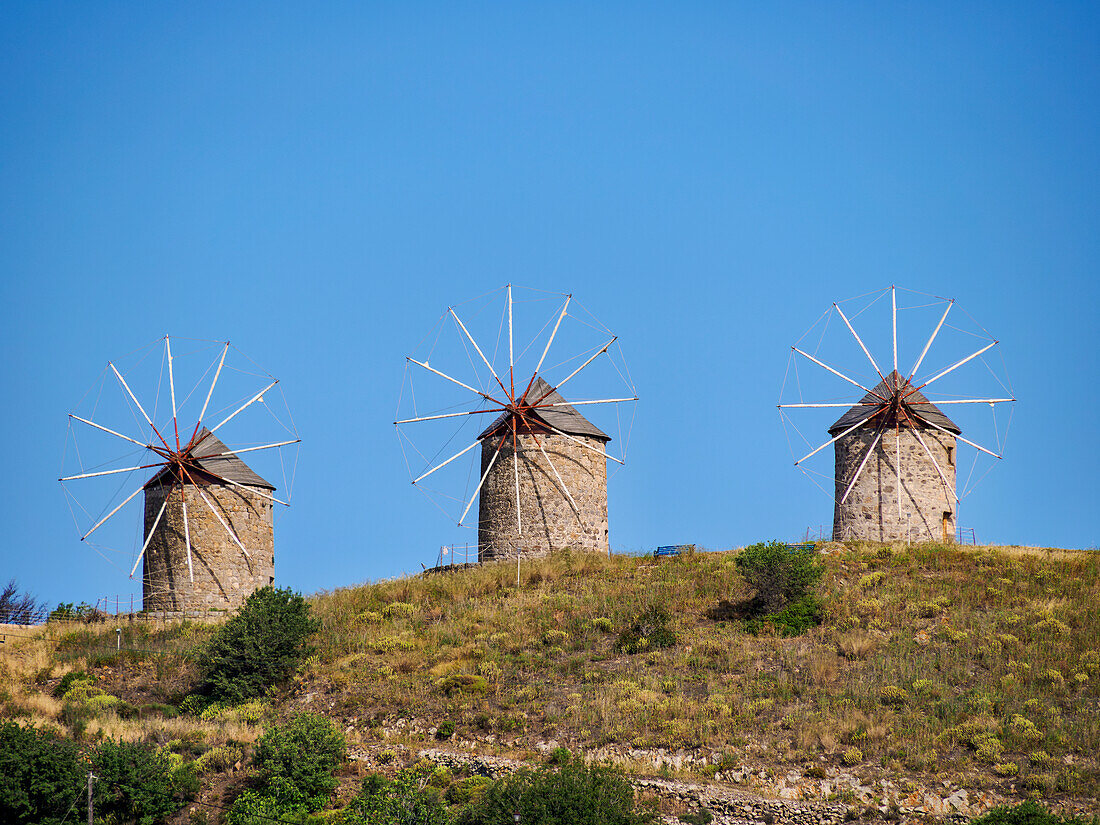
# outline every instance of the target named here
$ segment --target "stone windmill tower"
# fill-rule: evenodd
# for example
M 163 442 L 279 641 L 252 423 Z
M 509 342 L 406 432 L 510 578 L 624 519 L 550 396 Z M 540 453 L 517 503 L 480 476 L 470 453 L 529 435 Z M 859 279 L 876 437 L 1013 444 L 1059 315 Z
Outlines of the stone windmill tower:
M 527 394 L 546 406 L 503 413 L 477 437 L 481 444 L 481 469 L 484 479 L 480 493 L 478 535 L 479 560 L 488 560 L 542 554 L 563 549 L 608 553 L 607 464 L 603 453 L 610 437 L 590 422 L 542 379 L 537 377 Z M 512 454 L 518 452 L 518 466 Z
M 274 582 L 273 485 L 258 475 L 204 427 L 197 435 L 183 470 L 174 464 L 163 469 L 145 484 L 144 531 L 148 537 L 143 566 L 143 606 L 146 611 L 206 609 L 236 609 L 253 591 Z
M 835 437 L 835 498 L 833 540 L 861 539 L 875 541 L 909 540 L 953 542 L 956 528 L 956 436 L 962 433 L 958 426 L 895 370 L 829 428 L 829 435 Z M 868 419 L 867 413 L 878 406 L 879 410 Z M 890 399 L 884 406 L 881 398 Z
M 844 301 L 847 311 L 835 302 L 793 346 L 779 406 L 784 427 L 811 446 L 794 420 L 827 415 L 813 426 L 827 428 L 830 438 L 793 462 L 807 474 L 823 476 L 834 501 L 833 540 L 952 542 L 956 538 L 959 495 L 956 488 L 959 445 L 965 445 L 982 454 L 998 459 L 1003 456 L 961 435 L 963 428 L 942 411 L 949 407 L 970 432 L 991 430 L 1000 441 L 1010 422 L 997 423 L 997 408 L 1014 403 L 1013 397 L 984 397 L 1010 388 L 1006 375 L 998 375 L 984 355 L 999 343 L 971 319 L 947 321 L 955 300 L 892 287 Z M 928 323 L 933 328 L 928 336 L 907 373 L 899 370 L 899 311 L 911 329 Z M 889 368 L 883 368 L 852 323 L 857 317 L 869 340 L 891 340 Z M 835 462 L 832 472 L 806 470 L 806 463 L 816 456 L 823 460 L 828 446 L 834 445 Z M 920 372 L 925 359 L 939 362 L 933 374 Z M 803 358 L 819 368 L 798 372 Z M 888 317 L 871 311 L 877 305 L 890 307 Z M 839 419 L 825 427 L 836 413 L 831 407 L 845 410 Z

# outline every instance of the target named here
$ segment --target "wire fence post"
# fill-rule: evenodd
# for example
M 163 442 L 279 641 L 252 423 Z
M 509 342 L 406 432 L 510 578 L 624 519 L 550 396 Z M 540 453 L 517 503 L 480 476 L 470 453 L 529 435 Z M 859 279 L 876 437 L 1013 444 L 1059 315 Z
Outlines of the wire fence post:
M 87 825 L 94 825 L 93 798 L 93 782 L 95 778 L 93 773 L 89 771 L 87 778 Z

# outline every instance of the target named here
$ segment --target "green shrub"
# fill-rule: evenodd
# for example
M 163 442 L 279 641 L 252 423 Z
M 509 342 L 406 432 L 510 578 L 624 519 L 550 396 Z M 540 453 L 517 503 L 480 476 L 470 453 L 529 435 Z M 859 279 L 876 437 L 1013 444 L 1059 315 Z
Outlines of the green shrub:
M 461 811 L 455 821 L 460 825 L 512 825 L 514 813 L 518 812 L 524 825 L 558 825 L 563 822 L 572 825 L 647 825 L 657 820 L 653 811 L 636 809 L 633 788 L 622 774 L 610 767 L 585 765 L 581 759 L 572 759 L 560 766 L 521 770 L 490 784 L 481 799 Z
M 478 695 L 488 691 L 488 682 L 483 676 L 468 674 L 454 674 L 442 678 L 436 682 L 436 686 L 447 696 L 451 696 L 456 693 L 464 693 Z
M 364 778 L 360 793 L 345 810 L 343 821 L 351 825 L 449 825 L 451 820 L 438 789 L 426 786 L 432 773 L 429 768 L 420 766 L 400 771 L 395 779 L 391 781 L 378 774 L 371 774 Z M 468 797 L 472 799 L 475 795 L 471 779 L 465 784 L 471 791 Z
M 713 820 L 713 815 L 707 808 L 700 808 L 699 810 L 692 813 L 679 815 L 679 820 L 690 825 L 709 825 Z
M 198 785 L 190 766 L 176 767 L 167 753 L 143 744 L 107 741 L 98 744 L 92 755 L 92 769 L 97 778 L 94 788 L 95 813 L 106 821 L 131 822 L 141 825 L 152 825 L 163 821 L 182 807 L 198 791 Z
M 736 567 L 746 581 L 756 591 L 754 613 L 761 615 L 776 613 L 791 603 L 807 595 L 824 574 L 824 569 L 818 562 L 815 548 L 791 548 L 779 540 L 747 546 L 735 558 Z
M 449 739 L 455 732 L 455 724 L 453 721 L 447 720 L 439 724 L 436 733 L 436 738 L 442 740 Z
M 677 644 L 677 636 L 669 626 L 669 614 L 662 608 L 654 604 L 643 613 L 626 629 L 620 634 L 616 644 L 617 649 L 625 653 L 634 654 L 652 649 L 672 647 Z
M 309 604 L 299 595 L 287 589 L 276 589 L 269 586 L 252 593 L 241 610 L 215 633 L 204 654 L 205 670 L 200 692 L 214 699 L 230 703 L 240 703 L 263 695 L 267 689 L 288 677 L 312 650 L 307 643 L 308 639 L 319 627 L 319 621 L 311 617 Z
M 757 636 L 767 628 L 772 628 L 782 636 L 788 637 L 801 635 L 805 631 L 822 623 L 824 615 L 824 606 L 822 600 L 813 595 L 807 595 L 789 604 L 781 610 L 774 613 L 766 614 L 758 618 L 747 620 L 744 625 L 746 631 Z
M 1064 817 L 1054 814 L 1032 801 L 1028 801 L 1013 807 L 1004 806 L 993 809 L 978 819 L 971 820 L 971 825 L 1100 825 L 1100 817 L 1094 817 L 1090 819 L 1070 816 Z
M 13 721 L 0 725 L 0 822 L 16 825 L 59 825 L 74 800 L 79 807 L 72 821 L 79 821 L 84 815 L 78 812 L 84 810 L 82 791 L 85 785 L 86 772 L 74 743 L 52 732 L 21 726 Z
M 96 679 L 94 675 L 89 674 L 82 670 L 74 670 L 64 675 L 59 683 L 53 690 L 53 695 L 58 698 L 64 697 L 77 683 L 84 682 L 90 685 L 95 683 Z
M 325 717 L 307 712 L 298 715 L 285 725 L 269 727 L 256 743 L 253 760 L 260 772 L 259 791 L 290 806 L 302 805 L 311 810 L 320 810 L 338 784 L 332 773 L 344 758 L 345 742 L 343 734 Z

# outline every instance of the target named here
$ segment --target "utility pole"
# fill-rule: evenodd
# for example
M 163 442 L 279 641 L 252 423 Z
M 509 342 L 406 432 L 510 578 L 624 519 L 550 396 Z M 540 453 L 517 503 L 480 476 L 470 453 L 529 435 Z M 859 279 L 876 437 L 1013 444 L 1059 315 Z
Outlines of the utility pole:
M 93 782 L 95 778 L 93 773 L 89 771 L 87 779 L 87 825 L 94 825 L 93 800 Z

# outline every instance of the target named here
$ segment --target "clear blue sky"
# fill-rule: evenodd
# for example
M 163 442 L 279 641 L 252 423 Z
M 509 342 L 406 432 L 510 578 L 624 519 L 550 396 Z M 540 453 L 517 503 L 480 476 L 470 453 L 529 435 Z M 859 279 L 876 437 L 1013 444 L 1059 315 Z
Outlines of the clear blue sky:
M 1088 3 L 605 3 L 601 4 L 287 3 L 10 3 L 0 9 L 0 415 L 5 444 L 0 483 L 0 572 L 51 603 L 133 592 L 135 584 L 80 543 L 57 481 L 69 412 L 108 361 L 166 334 L 229 340 L 280 379 L 303 439 L 294 503 L 277 529 L 277 582 L 309 593 L 419 569 L 445 543 L 470 539 L 411 489 L 392 426 L 406 356 L 445 307 L 509 282 L 578 296 L 620 339 L 640 395 L 628 466 L 610 484 L 611 542 L 625 553 L 683 541 L 719 549 L 831 523 L 832 502 L 794 469 L 775 408 L 790 346 L 833 301 L 896 284 L 953 298 L 998 338 L 1018 398 L 1005 458 L 963 504 L 959 521 L 987 541 L 1077 547 L 1097 546 L 1097 316 L 1100 293 L 1100 10 Z

